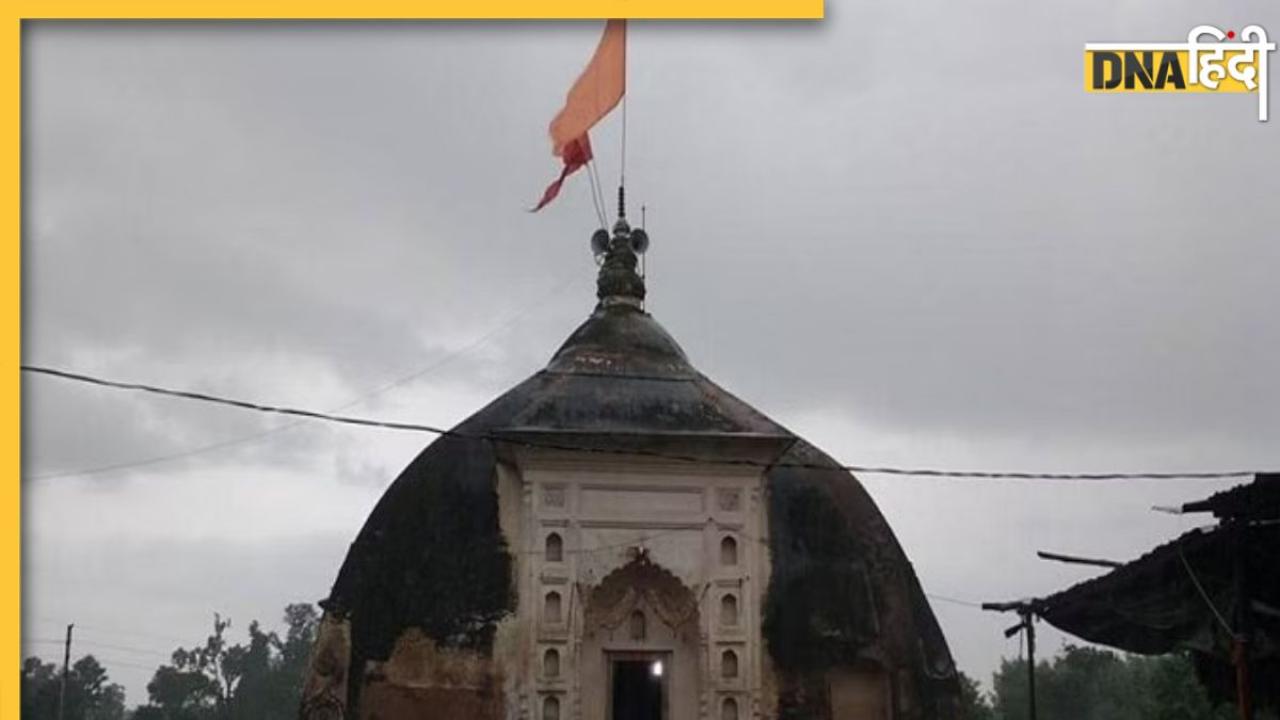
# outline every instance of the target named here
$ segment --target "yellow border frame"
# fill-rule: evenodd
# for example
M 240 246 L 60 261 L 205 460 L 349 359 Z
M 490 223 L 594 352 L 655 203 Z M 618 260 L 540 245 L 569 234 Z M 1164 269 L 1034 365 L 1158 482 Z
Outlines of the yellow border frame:
M 809 20 L 823 19 L 824 0 L 472 0 L 436 0 L 432 2 L 407 2 L 403 0 L 371 0 L 359 3 L 352 2 L 283 0 L 258 1 L 244 0 L 201 0 L 179 4 L 154 0 L 125 0 L 107 3 L 84 0 L 66 0 L 62 2 L 17 2 L 18 19 L 445 19 L 586 19 L 611 17 L 645 19 L 758 19 Z
M 21 41 L 23 20 L 76 19 L 520 19 L 583 19 L 613 17 L 660 19 L 820 20 L 824 15 L 824 0 L 555 0 L 491 0 L 487 2 L 456 0 L 412 3 L 401 0 L 367 0 L 363 2 L 303 2 L 296 0 L 253 2 L 242 0 L 188 2 L 181 5 L 153 0 L 123 0 L 111 3 L 70 0 L 63 2 L 18 2 L 0 46 L 4 48 L 2 97 L 6 98 L 9 143 L 3 153 L 3 165 L 11 169 L 3 188 L 11 237 L 3 253 L 3 350 L 10 372 L 0 387 L 0 403 L 5 409 L 2 455 L 14 474 L 4 488 L 0 521 L 0 575 L 5 581 L 0 597 L 0 655 L 11 659 L 0 666 L 0 720 L 20 720 L 21 542 L 20 374 L 21 160 Z
M 20 336 L 21 198 L 21 125 L 20 102 L 21 72 L 21 18 L 6 24 L 9 29 L 0 42 L 4 49 L 1 95 L 4 99 L 7 143 L 0 164 L 11 169 L 1 191 L 6 200 L 4 212 L 12 235 L 2 251 L 3 295 L 0 299 L 3 352 L 10 373 L 0 385 L 0 407 L 4 408 L 4 437 L 0 452 L 13 475 L 4 485 L 0 503 L 0 578 L 4 580 L 0 595 L 0 655 L 11 659 L 0 663 L 0 720 L 20 720 L 20 678 L 21 656 L 20 637 L 21 507 L 20 422 Z

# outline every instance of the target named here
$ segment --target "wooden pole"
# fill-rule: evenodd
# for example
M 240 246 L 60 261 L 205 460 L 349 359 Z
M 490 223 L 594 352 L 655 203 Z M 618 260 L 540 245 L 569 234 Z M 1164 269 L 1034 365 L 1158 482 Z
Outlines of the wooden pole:
M 64 648 L 64 663 L 59 692 L 57 708 L 57 720 L 63 720 L 64 712 L 66 688 L 69 671 L 69 661 L 72 638 L 72 633 L 74 624 L 67 624 Z
M 1238 709 L 1241 720 L 1253 720 L 1254 716 L 1252 701 L 1249 661 L 1249 643 L 1252 636 L 1252 621 L 1250 609 L 1250 591 L 1246 565 L 1246 561 L 1249 550 L 1248 541 L 1249 522 L 1245 520 L 1232 520 L 1233 557 L 1233 571 L 1236 594 L 1236 636 L 1233 641 L 1232 653 L 1236 672 L 1237 698 Z
M 986 602 L 981 605 L 983 610 L 1003 612 L 1013 611 L 1017 613 L 1020 619 L 1020 623 L 1005 630 L 1005 636 L 1010 637 L 1020 631 L 1025 631 L 1027 636 L 1028 658 L 1028 684 L 1029 706 L 1029 720 L 1037 720 L 1037 709 L 1035 679 L 1035 631 L 1034 624 L 1038 600 L 999 603 L 995 602 Z
M 1111 568 L 1116 568 L 1121 567 L 1123 563 L 1115 561 L 1081 557 L 1043 551 L 1037 551 L 1037 556 L 1043 559 L 1073 564 L 1078 564 Z
M 1034 616 L 1028 606 L 1021 611 L 1024 626 L 1027 636 L 1028 658 L 1028 676 L 1030 720 L 1037 720 L 1037 701 L 1036 696 L 1035 673 L 1036 662 L 1035 657 L 1035 639 Z

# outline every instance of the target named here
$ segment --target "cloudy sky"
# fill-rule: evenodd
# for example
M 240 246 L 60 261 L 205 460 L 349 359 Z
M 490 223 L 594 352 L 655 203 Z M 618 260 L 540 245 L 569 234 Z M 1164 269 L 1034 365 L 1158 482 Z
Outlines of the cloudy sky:
M 831 2 L 823 23 L 634 23 L 630 40 L 628 197 L 647 206 L 650 309 L 707 375 L 849 464 L 1063 472 L 1280 468 L 1279 288 L 1280 126 L 1256 122 L 1256 95 L 1089 95 L 1082 91 L 1082 45 L 1089 41 L 1179 41 L 1194 24 L 1261 25 L 1280 35 L 1280 9 L 1264 0 L 921 3 Z M 584 177 L 573 177 L 559 201 L 538 216 L 524 212 L 555 173 L 545 127 L 599 35 L 596 23 L 133 24 L 28 23 L 25 28 L 24 362 L 324 410 L 448 426 L 539 368 L 594 304 L 594 270 L 587 243 L 596 223 Z M 233 618 L 238 638 L 252 618 L 275 624 L 285 603 L 324 598 L 349 543 L 383 489 L 428 437 L 328 426 L 28 377 L 24 381 L 24 650 L 54 659 L 65 623 L 140 703 L 151 671 L 177 645 L 202 639 L 216 610 Z M 937 480 L 863 476 L 911 556 L 963 670 L 983 679 L 1019 646 L 1000 635 L 1010 620 L 940 598 L 975 601 L 1047 594 L 1095 572 L 1036 560 L 1037 548 L 1127 560 L 1195 523 L 1149 509 L 1198 497 L 1230 483 L 1181 481 L 1090 484 Z M 606 185 L 617 183 L 619 126 L 615 116 L 593 138 Z

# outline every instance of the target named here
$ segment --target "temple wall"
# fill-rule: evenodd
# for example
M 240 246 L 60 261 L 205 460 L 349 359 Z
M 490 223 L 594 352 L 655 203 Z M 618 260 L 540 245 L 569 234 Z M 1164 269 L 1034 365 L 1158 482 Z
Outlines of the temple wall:
M 558 709 L 559 718 L 608 718 L 611 687 L 610 661 L 627 658 L 661 659 L 666 665 L 667 718 L 748 718 L 765 709 L 760 619 L 761 597 L 769 577 L 760 473 L 714 466 L 664 465 L 642 460 L 587 460 L 533 459 L 522 464 L 518 514 L 503 508 L 502 518 L 520 517 L 508 536 L 517 559 L 520 624 L 525 628 L 525 656 L 536 659 L 510 693 L 511 717 L 552 720 Z M 546 672 L 548 651 L 558 658 L 555 677 Z M 630 624 L 638 611 L 643 617 L 644 631 L 636 634 Z M 507 491 L 499 493 L 502 505 L 516 497 Z
M 665 720 L 729 720 L 803 718 L 810 720 L 886 720 L 918 717 L 910 675 L 894 660 L 787 673 L 777 669 L 761 633 L 766 594 L 772 572 L 768 533 L 770 505 L 759 473 L 726 466 L 653 463 L 644 459 L 594 458 L 534 457 L 498 463 L 494 479 L 500 528 L 512 557 L 516 611 L 499 622 L 490 651 L 440 647 L 413 627 L 400 634 L 388 659 L 368 662 L 351 680 L 361 682 L 359 707 L 352 713 L 332 699 L 345 697 L 347 624 L 327 616 L 314 660 L 302 717 L 309 720 L 403 720 L 429 718 L 476 718 L 480 720 L 610 720 L 613 661 L 663 662 Z M 888 621 L 904 609 L 880 608 Z

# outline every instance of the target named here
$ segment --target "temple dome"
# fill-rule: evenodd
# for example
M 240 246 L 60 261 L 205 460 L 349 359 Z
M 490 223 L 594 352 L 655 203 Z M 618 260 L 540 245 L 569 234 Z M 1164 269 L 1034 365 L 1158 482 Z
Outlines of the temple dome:
M 601 268 L 595 309 L 555 352 L 546 367 L 500 396 L 424 449 L 386 490 L 353 543 L 323 607 L 340 636 L 352 672 L 342 705 L 359 718 L 365 664 L 386 662 L 409 635 L 425 638 L 436 647 L 475 653 L 476 662 L 494 662 L 495 632 L 519 607 L 514 556 L 503 533 L 496 482 L 504 465 L 513 473 L 511 447 L 533 447 L 551 437 L 550 448 L 621 451 L 610 457 L 625 464 L 624 454 L 694 447 L 717 462 L 741 463 L 744 452 L 768 453 L 757 478 L 767 528 L 770 574 L 759 621 L 773 666 L 787 678 L 778 700 L 802 715 L 820 712 L 804 683 L 831 668 L 877 664 L 892 673 L 914 706 L 899 718 L 948 718 L 958 687 L 950 653 L 909 561 L 882 515 L 857 479 L 827 455 L 722 388 L 694 368 L 677 342 L 643 309 L 644 285 L 625 235 L 615 235 Z
M 502 421 L 493 416 L 490 426 L 502 430 L 578 432 L 589 433 L 709 434 L 790 437 L 790 433 L 698 372 L 672 337 L 649 314 L 629 305 L 600 306 L 570 335 L 545 368 L 494 403 L 505 410 Z
M 627 305 L 616 305 L 609 307 L 598 307 L 587 320 L 574 331 L 554 355 L 547 367 L 548 371 L 659 378 L 690 378 L 696 374 L 679 344 L 647 313 Z

